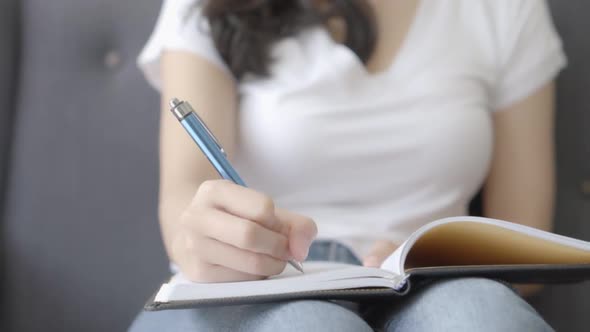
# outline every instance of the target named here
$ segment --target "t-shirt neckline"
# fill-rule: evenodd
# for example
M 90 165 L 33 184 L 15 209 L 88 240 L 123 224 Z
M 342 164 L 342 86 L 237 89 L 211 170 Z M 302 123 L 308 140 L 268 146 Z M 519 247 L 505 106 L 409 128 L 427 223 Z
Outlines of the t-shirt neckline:
M 428 0 L 419 0 L 413 18 L 408 28 L 408 30 L 401 43 L 398 49 L 395 53 L 389 64 L 383 69 L 373 73 L 369 71 L 365 65 L 360 60 L 359 63 L 369 78 L 376 78 L 390 74 L 399 71 L 401 67 L 401 63 L 403 63 L 406 57 L 406 53 L 410 50 L 418 37 L 419 28 L 421 27 L 425 9 L 425 2 Z

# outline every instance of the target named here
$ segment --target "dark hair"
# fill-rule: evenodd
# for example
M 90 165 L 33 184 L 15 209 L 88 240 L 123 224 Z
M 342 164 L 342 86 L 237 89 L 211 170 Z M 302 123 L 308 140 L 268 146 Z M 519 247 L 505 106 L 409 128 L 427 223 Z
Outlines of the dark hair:
M 247 73 L 262 76 L 268 75 L 268 68 L 271 61 L 270 50 L 273 44 L 283 38 L 294 35 L 305 28 L 326 23 L 328 20 L 335 19 L 341 20 L 346 28 L 343 44 L 350 48 L 365 64 L 373 52 L 375 47 L 377 31 L 373 13 L 371 8 L 365 0 L 204 0 L 202 3 L 203 13 L 209 22 L 214 43 L 221 56 L 235 77 L 239 80 Z

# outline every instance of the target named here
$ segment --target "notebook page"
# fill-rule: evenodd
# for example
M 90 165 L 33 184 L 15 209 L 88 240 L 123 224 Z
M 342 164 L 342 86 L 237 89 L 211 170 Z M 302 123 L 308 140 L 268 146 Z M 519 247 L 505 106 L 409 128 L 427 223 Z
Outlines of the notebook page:
M 428 224 L 417 231 L 390 257 L 386 261 L 389 270 L 402 274 L 409 269 L 423 267 L 528 264 L 581 264 L 590 263 L 590 243 L 521 225 L 495 219 L 472 217 L 456 217 L 444 219 Z
M 384 261 L 381 266 L 381 269 L 389 271 L 396 275 L 404 276 L 405 274 L 404 265 L 402 261 L 402 258 L 406 251 L 406 247 L 411 246 L 407 241 L 401 245 L 388 257 Z
M 304 266 L 305 274 L 301 274 L 289 266 L 282 274 L 265 280 L 224 283 L 194 283 L 179 275 L 174 276 L 169 283 L 164 284 L 156 296 L 155 302 L 186 301 L 233 297 L 241 297 L 263 295 L 296 293 L 300 292 L 371 287 L 379 287 L 396 289 L 400 287 L 401 278 L 385 270 L 345 264 L 326 262 L 306 262 Z

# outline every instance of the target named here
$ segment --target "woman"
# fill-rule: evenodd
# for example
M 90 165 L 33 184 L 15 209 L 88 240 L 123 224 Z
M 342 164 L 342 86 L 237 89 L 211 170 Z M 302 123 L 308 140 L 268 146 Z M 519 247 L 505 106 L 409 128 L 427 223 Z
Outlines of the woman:
M 512 221 L 547 230 L 551 228 L 553 185 L 553 120 L 554 78 L 566 62 L 544 0 L 211 0 L 207 1 L 165 0 L 156 29 L 138 61 L 150 81 L 162 94 L 160 217 L 164 242 L 171 261 L 192 280 L 202 283 L 261 279 L 281 272 L 288 258 L 342 261 L 376 267 L 414 230 L 431 220 L 465 214 L 470 200 L 483 185 L 484 216 Z M 431 284 L 395 305 L 364 308 L 317 301 L 173 311 L 141 314 L 132 327 L 132 331 L 249 331 L 253 330 L 390 331 L 543 331 L 551 329 L 536 312 L 511 289 L 498 282 L 482 279 L 460 279 Z M 172 96 L 190 101 L 223 145 L 251 190 L 221 180 L 166 108 Z

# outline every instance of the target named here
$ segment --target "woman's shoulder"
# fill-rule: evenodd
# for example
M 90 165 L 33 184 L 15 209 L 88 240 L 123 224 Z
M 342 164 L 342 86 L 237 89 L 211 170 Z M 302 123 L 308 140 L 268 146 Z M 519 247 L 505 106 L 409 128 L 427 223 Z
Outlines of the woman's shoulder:
M 532 20 L 539 21 L 551 21 L 548 4 L 546 0 L 481 0 L 475 1 L 471 0 L 462 0 L 461 5 L 471 7 L 471 12 L 486 16 L 488 22 L 492 24 L 500 32 L 517 29 L 527 24 Z
M 159 70 L 159 63 L 162 53 L 167 50 L 184 51 L 204 59 L 223 70 L 228 71 L 226 66 L 215 46 L 210 34 L 209 24 L 201 12 L 203 0 L 164 0 L 154 28 L 138 57 L 137 62 L 147 79 L 156 89 L 160 89 L 161 81 Z
M 552 19 L 549 6 L 546 0 L 432 0 L 422 0 L 431 6 L 435 15 L 439 15 L 440 21 L 447 26 L 457 27 L 475 38 L 474 43 L 485 43 L 497 49 L 500 53 L 527 42 L 524 38 L 533 37 L 546 39 L 559 45 L 558 39 Z
M 501 109 L 527 96 L 541 86 L 552 80 L 567 63 L 563 48 L 561 39 L 554 25 L 547 0 L 460 0 L 472 13 L 478 13 L 470 20 L 474 30 L 479 29 L 487 34 L 486 38 L 480 38 L 478 43 L 486 43 L 492 51 L 497 77 L 497 83 L 494 89 L 493 109 Z
M 533 9 L 547 6 L 547 0 L 479 0 L 475 1 L 465 0 L 458 1 L 454 0 L 450 0 L 449 3 L 453 3 L 462 7 L 478 7 L 490 14 L 504 14 L 513 13 L 525 10 L 525 11 Z
M 449 13 L 461 15 L 465 19 L 471 18 L 474 23 L 483 24 L 491 23 L 499 25 L 496 27 L 507 26 L 522 23 L 524 19 L 529 16 L 543 16 L 549 12 L 547 0 L 450 0 L 436 1 L 438 0 L 422 0 L 424 5 L 428 5 L 432 7 L 436 7 L 438 13 Z

